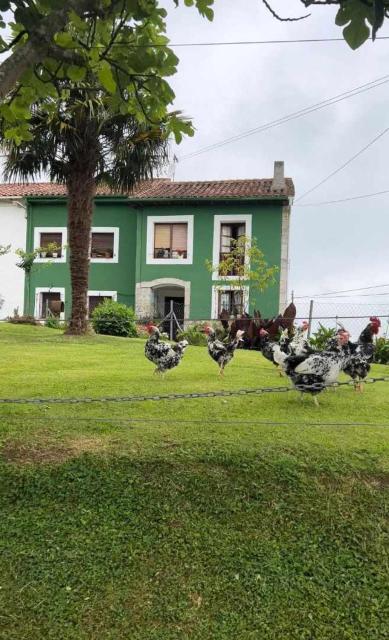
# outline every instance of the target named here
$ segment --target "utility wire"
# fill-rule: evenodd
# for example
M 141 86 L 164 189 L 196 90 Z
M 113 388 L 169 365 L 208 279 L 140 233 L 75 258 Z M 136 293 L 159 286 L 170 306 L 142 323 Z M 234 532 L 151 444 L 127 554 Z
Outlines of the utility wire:
M 339 94 L 315 104 L 304 108 L 273 121 L 264 124 L 236 135 L 204 147 L 180 157 L 179 160 L 183 160 L 190 159 L 199 155 L 219 148 L 226 145 L 240 140 L 260 132 L 266 131 L 272 128 L 317 111 L 327 107 L 385 84 L 389 81 L 389 74 Z
M 385 190 L 381 191 L 372 193 L 349 197 L 341 199 L 326 201 L 315 203 L 304 203 L 302 204 L 296 203 L 292 206 L 302 207 L 317 206 L 322 206 L 331 204 L 335 204 L 362 199 L 373 197 L 389 193 L 389 190 Z
M 130 42 L 116 42 L 111 46 L 120 46 L 140 48 L 150 48 L 179 47 L 183 48 L 196 47 L 236 46 L 259 45 L 286 44 L 291 44 L 337 42 L 345 42 L 343 37 L 335 37 L 331 38 L 319 38 L 267 40 L 247 41 L 216 41 L 200 42 L 166 43 L 162 44 L 154 43 L 139 44 Z M 389 36 L 379 36 L 374 39 L 377 40 L 388 40 Z M 372 41 L 372 37 L 368 39 Z M 98 47 L 90 47 L 93 48 L 100 48 Z
M 333 171 L 322 180 L 297 198 L 296 203 L 307 195 L 311 193 L 322 185 L 350 164 L 358 157 L 374 144 L 389 131 L 389 126 L 376 136 L 367 144 L 351 157 L 344 163 L 339 167 Z
M 362 291 L 379 288 L 385 287 L 389 287 L 389 283 L 385 284 L 375 285 L 364 287 L 362 287 L 344 290 L 340 290 L 328 292 L 324 292 L 324 293 L 302 296 L 294 296 L 295 299 L 307 298 L 308 297 L 312 298 L 317 297 L 328 296 L 333 294 L 348 293 L 358 291 Z

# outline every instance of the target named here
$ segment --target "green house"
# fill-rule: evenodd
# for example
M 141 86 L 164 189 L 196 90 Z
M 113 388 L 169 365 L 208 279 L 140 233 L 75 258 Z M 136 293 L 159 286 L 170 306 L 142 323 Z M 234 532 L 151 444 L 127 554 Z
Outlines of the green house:
M 243 305 L 248 312 L 256 308 L 265 316 L 274 315 L 287 304 L 289 221 L 294 187 L 291 178 L 284 178 L 283 162 L 276 162 L 273 177 L 268 179 L 236 180 L 204 182 L 175 182 L 164 178 L 143 184 L 130 196 L 113 195 L 101 188 L 96 196 L 91 241 L 89 292 L 89 307 L 90 311 L 104 298 L 112 298 L 135 308 L 138 318 L 164 317 L 173 304 L 178 317 L 193 320 L 217 318 L 222 308 L 232 313 L 241 302 L 238 298 L 241 294 L 225 281 L 221 287 L 217 273 L 210 273 L 205 265 L 207 259 L 218 265 L 221 254 L 228 252 L 232 239 L 243 235 L 255 237 L 269 264 L 279 266 L 276 284 L 260 294 L 245 286 Z M 24 312 L 41 318 L 45 316 L 48 308 L 57 310 L 61 307 L 62 318 L 69 317 L 71 295 L 67 240 L 67 215 L 65 194 L 62 185 L 35 184 L 28 187 L 25 194 L 27 210 L 27 250 L 42 247 L 25 289 Z

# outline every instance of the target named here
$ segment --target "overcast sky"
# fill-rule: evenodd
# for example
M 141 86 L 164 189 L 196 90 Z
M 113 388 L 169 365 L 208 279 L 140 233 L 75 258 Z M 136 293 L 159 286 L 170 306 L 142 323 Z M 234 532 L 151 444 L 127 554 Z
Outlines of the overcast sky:
M 322 43 L 175 48 L 180 60 L 178 74 L 170 80 L 176 93 L 176 106 L 193 119 L 196 129 L 195 137 L 184 141 L 174 152 L 179 157 L 324 100 L 388 74 L 389 40 L 366 44 L 354 53 L 344 42 Z M 179 161 L 175 173 L 176 180 L 198 180 L 271 177 L 274 160 L 285 160 L 286 174 L 295 181 L 297 198 L 350 158 L 388 126 L 389 83 L 327 108 L 196 157 Z M 292 210 L 290 269 L 290 289 L 301 295 L 389 283 L 389 193 L 378 197 L 325 206 L 294 206 Z M 313 8 L 311 17 L 298 23 L 280 23 L 270 15 L 260 0 L 215 0 L 215 19 L 211 24 L 189 8 L 171 9 L 172 0 L 165 0 L 164 5 L 169 9 L 168 32 L 171 43 L 339 37 L 342 31 L 334 24 L 336 9 L 330 6 Z M 301 204 L 327 201 L 389 189 L 388 170 L 389 132 L 342 171 L 302 200 Z M 336 299 L 333 305 L 363 303 L 370 314 L 374 310 L 366 305 L 371 302 L 380 313 L 389 308 L 389 285 L 384 296 Z M 302 6 L 299 0 L 273 0 L 273 6 L 285 15 L 302 15 Z M 378 34 L 389 35 L 388 26 Z

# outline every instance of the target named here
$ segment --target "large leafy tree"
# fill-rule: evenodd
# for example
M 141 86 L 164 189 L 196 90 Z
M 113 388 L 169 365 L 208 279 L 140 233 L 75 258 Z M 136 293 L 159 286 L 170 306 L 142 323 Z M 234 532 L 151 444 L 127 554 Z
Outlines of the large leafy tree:
M 300 0 L 303 6 L 310 9 L 314 7 L 326 5 L 337 6 L 338 9 L 335 20 L 336 25 L 343 27 L 343 36 L 345 40 L 352 49 L 357 49 L 372 36 L 373 40 L 375 39 L 377 32 L 383 25 L 385 18 L 389 18 L 389 0 Z M 275 10 L 272 0 L 261 0 L 276 19 L 283 21 L 295 21 L 307 18 L 311 15 L 307 14 L 299 16 L 288 16 L 286 17 Z
M 95 78 L 105 90 L 116 95 L 121 111 L 131 112 L 137 104 L 137 93 L 147 92 L 153 96 L 148 105 L 149 115 L 159 117 L 172 97 L 172 93 L 163 78 L 175 73 L 178 60 L 168 46 L 164 20 L 167 11 L 160 7 L 159 0 L 0 0 L 0 29 L 8 26 L 12 31 L 10 39 L 0 35 L 0 52 L 10 52 L 0 66 L 0 115 L 4 124 L 4 135 L 17 143 L 30 138 L 28 123 L 31 105 L 40 99 L 56 96 L 59 89 L 58 80 L 62 81 L 60 88 L 62 92 L 80 80 Z M 196 6 L 200 13 L 209 19 L 213 17 L 212 5 L 214 0 L 182 0 L 186 6 Z M 175 123 L 176 133 L 181 132 L 178 119 Z M 178 5 L 181 0 L 171 0 L 173 7 Z M 141 112 L 142 106 L 136 108 Z
M 87 298 L 90 236 L 94 196 L 98 184 L 104 183 L 116 190 L 130 191 L 139 180 L 150 178 L 167 158 L 168 139 L 172 133 L 178 143 L 184 134 L 193 134 L 191 123 L 177 112 L 170 110 L 174 94 L 165 78 L 175 73 L 178 59 L 166 45 L 164 13 L 156 0 L 89 0 L 90 11 L 80 16 L 72 11 L 66 26 L 54 36 L 55 45 L 73 57 L 70 61 L 48 55 L 44 60 L 25 71 L 16 86 L 0 107 L 0 138 L 7 153 L 6 174 L 8 178 L 19 177 L 26 180 L 44 172 L 49 174 L 51 179 L 66 184 L 68 193 L 68 218 L 72 291 L 72 311 L 69 332 L 82 333 L 87 330 Z M 197 7 L 204 12 L 214 0 L 196 0 Z M 54 0 L 36 0 L 38 7 L 53 6 Z M 23 37 L 13 45 L 23 47 Z M 34 4 L 29 0 L 21 0 L 21 4 Z M 185 4 L 194 4 L 194 0 L 185 0 Z M 80 56 L 83 61 L 78 61 L 72 56 Z M 91 8 L 99 6 L 102 13 Z

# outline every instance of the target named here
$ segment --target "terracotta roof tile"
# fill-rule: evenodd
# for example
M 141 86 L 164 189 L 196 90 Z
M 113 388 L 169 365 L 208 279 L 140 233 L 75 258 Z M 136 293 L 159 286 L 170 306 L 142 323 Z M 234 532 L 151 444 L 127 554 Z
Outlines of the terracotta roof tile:
M 213 181 L 196 181 L 174 182 L 167 179 L 156 179 L 152 181 L 146 181 L 137 186 L 132 194 L 128 194 L 130 199 L 158 200 L 213 199 L 255 198 L 262 199 L 294 196 L 294 186 L 291 178 L 285 178 L 285 189 L 272 189 L 272 178 L 269 179 L 248 179 Z M 35 196 L 57 197 L 66 195 L 66 186 L 53 183 L 36 183 L 26 184 L 14 183 L 12 184 L 0 184 L 0 198 L 9 198 Z M 96 195 L 116 195 L 107 187 L 99 187 Z

